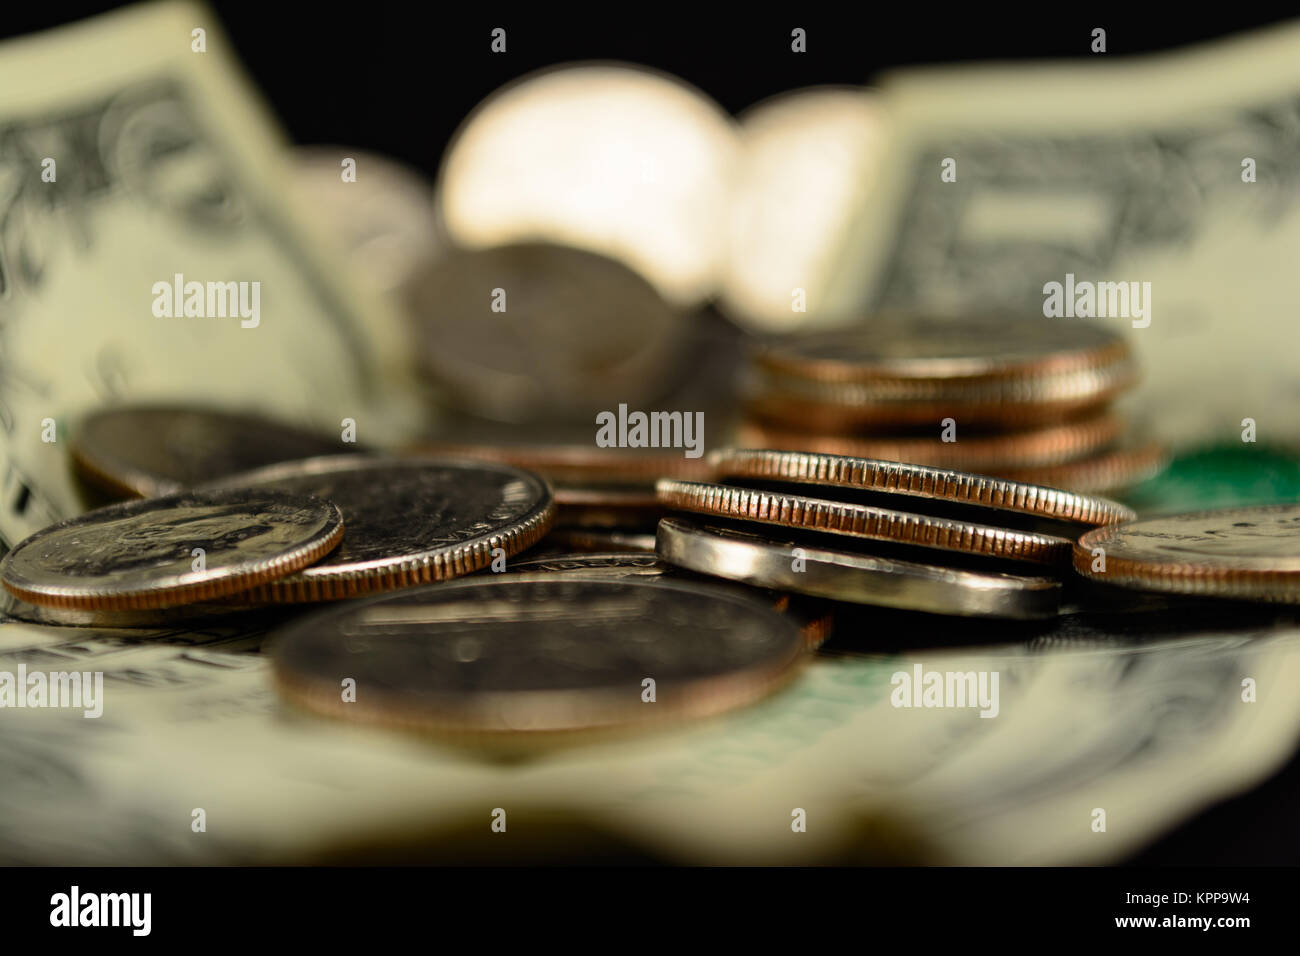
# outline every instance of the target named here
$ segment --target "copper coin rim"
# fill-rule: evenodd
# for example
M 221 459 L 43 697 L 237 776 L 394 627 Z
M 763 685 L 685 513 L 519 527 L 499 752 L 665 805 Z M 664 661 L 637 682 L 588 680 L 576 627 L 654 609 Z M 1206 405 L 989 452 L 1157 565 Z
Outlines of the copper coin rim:
M 1157 516 L 1123 525 L 1093 529 L 1080 536 L 1073 549 L 1073 566 L 1077 572 L 1091 579 L 1138 589 L 1197 596 L 1250 599 L 1287 603 L 1300 603 L 1300 558 L 1296 559 L 1297 567 L 1290 569 L 1235 567 L 1214 564 L 1214 559 L 1208 555 L 1204 561 L 1160 561 L 1127 557 L 1113 553 L 1113 544 L 1130 525 L 1182 517 L 1190 519 L 1219 517 L 1227 514 L 1296 509 L 1296 504 L 1249 506 Z M 1102 548 L 1105 553 L 1106 570 L 1100 573 L 1092 570 L 1094 548 Z
M 803 483 L 817 487 L 848 488 L 938 500 L 1088 525 L 1106 525 L 1135 520 L 1136 513 L 1124 505 L 1099 496 L 1085 495 L 1065 490 L 955 470 L 901 462 L 804 452 L 740 449 L 720 449 L 710 456 L 719 475 Z
M 495 548 L 501 548 L 508 557 L 527 549 L 544 537 L 556 520 L 557 505 L 550 483 L 532 472 L 501 463 L 476 460 L 358 455 L 325 456 L 273 464 L 213 483 L 224 487 L 227 481 L 236 483 L 258 479 L 269 482 L 293 476 L 295 470 L 310 463 L 337 464 L 340 471 L 351 465 L 379 468 L 396 464 L 412 467 L 446 465 L 513 472 L 542 485 L 543 495 L 533 508 L 505 529 L 451 546 L 443 546 L 416 556 L 406 556 L 347 570 L 320 569 L 319 573 L 294 573 L 247 590 L 232 599 L 241 604 L 292 604 L 329 602 L 459 578 L 490 565 Z M 259 487 L 256 483 L 237 487 Z
M 758 702 L 794 679 L 811 656 L 808 641 L 796 623 L 756 598 L 738 595 L 719 586 L 717 597 L 738 604 L 748 603 L 761 613 L 772 616 L 793 635 L 788 653 L 768 661 L 718 675 L 687 680 L 698 687 L 665 707 L 661 701 L 648 711 L 637 693 L 634 702 L 624 702 L 624 691 L 615 704 L 611 687 L 576 691 L 583 696 L 583 710 L 600 715 L 599 719 L 526 727 L 492 726 L 476 714 L 498 710 L 492 703 L 509 701 L 513 706 L 531 696 L 543 701 L 571 696 L 575 691 L 563 689 L 488 692 L 473 695 L 477 703 L 488 705 L 469 713 L 452 701 L 441 708 L 397 699 L 387 704 L 361 700 L 343 703 L 336 682 L 298 675 L 283 663 L 272 644 L 272 673 L 279 691 L 296 705 L 325 716 L 430 735 L 469 736 L 485 742 L 542 737 L 566 738 L 605 731 L 661 726 L 710 717 Z M 495 587 L 562 580 L 550 572 L 520 572 L 504 580 L 466 580 L 450 587 Z M 608 578 L 565 574 L 564 583 L 612 584 Z M 622 583 L 631 587 L 679 588 L 677 583 L 642 580 Z M 346 606 L 343 613 L 355 613 L 356 606 Z M 297 631 L 301 625 L 293 624 L 284 631 Z M 710 590 L 706 583 L 690 587 Z M 368 605 L 392 596 L 380 596 Z
M 121 511 L 144 507 L 155 508 L 174 499 L 202 498 L 210 493 L 201 491 L 185 491 L 153 498 L 140 498 L 107 506 L 54 524 L 37 532 L 15 546 L 0 563 L 0 581 L 11 595 L 29 604 L 66 610 L 93 611 L 118 611 L 162 609 L 231 597 L 310 566 L 330 553 L 341 541 L 345 531 L 343 516 L 334 502 L 315 496 L 256 489 L 237 489 L 251 498 L 272 497 L 322 503 L 334 522 L 314 541 L 293 547 L 246 570 L 232 570 L 218 577 L 169 588 L 111 591 L 103 589 L 60 589 L 57 593 L 43 588 L 28 588 L 10 581 L 6 573 L 13 555 L 33 541 L 75 523 L 94 523 L 86 520 L 99 513 L 111 510 Z
M 860 538 L 886 541 L 970 554 L 1050 565 L 1068 563 L 1073 541 L 1046 534 L 1005 529 L 989 525 L 914 514 L 901 511 L 725 485 L 662 479 L 656 485 L 660 500 L 669 508 L 715 516 Z

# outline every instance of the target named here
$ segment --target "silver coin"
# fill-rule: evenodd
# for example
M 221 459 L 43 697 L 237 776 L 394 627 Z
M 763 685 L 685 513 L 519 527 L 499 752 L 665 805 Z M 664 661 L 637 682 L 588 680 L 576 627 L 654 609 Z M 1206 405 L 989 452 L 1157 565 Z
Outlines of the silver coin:
M 427 269 L 409 288 L 408 308 L 416 327 L 419 361 L 428 377 L 442 385 L 447 402 L 481 416 L 508 421 L 569 418 L 590 421 L 595 413 L 626 403 L 633 408 L 660 395 L 685 330 L 682 318 L 643 278 L 619 262 L 588 252 L 539 242 L 453 253 Z
M 343 447 L 338 439 L 257 416 L 196 407 L 161 405 L 118 407 L 97 411 L 84 418 L 73 433 L 71 447 L 72 461 L 80 474 L 97 486 L 114 494 L 147 497 L 162 495 L 269 464 L 336 453 Z
M 1051 617 L 1057 613 L 1061 594 L 1061 583 L 1049 578 L 963 570 L 840 550 L 828 550 L 810 544 L 765 537 L 728 526 L 699 524 L 678 518 L 664 518 L 659 525 L 656 552 L 664 561 L 699 572 L 753 585 L 849 602 L 959 616 L 982 616 L 1024 619 Z
M 540 574 L 465 581 L 407 592 L 344 607 L 296 622 L 277 635 L 271 650 L 281 692 L 298 705 L 335 717 L 434 733 L 476 733 L 483 739 L 504 735 L 601 729 L 710 715 L 754 701 L 789 680 L 802 657 L 803 640 L 794 624 L 760 601 L 705 584 L 645 580 L 563 577 Z M 356 701 L 344 701 L 339 689 L 344 678 L 355 680 Z
M 11 594 L 28 603 L 67 608 L 114 609 L 156 608 L 207 600 L 237 593 L 307 566 L 335 548 L 343 534 L 343 520 L 338 506 L 317 496 L 266 489 L 194 491 L 115 504 L 55 524 L 21 541 L 0 564 L 0 579 Z
M 332 237 L 379 289 L 394 293 L 444 251 L 447 242 L 442 236 L 431 183 L 416 171 L 392 160 L 350 147 L 332 146 L 295 147 L 292 155 L 296 169 L 293 183 L 300 197 L 316 212 Z M 355 179 L 344 180 L 344 159 L 354 160 Z
M 492 463 L 429 459 L 389 458 L 355 455 L 327 457 L 276 465 L 227 479 L 221 486 L 280 490 L 321 496 L 338 503 L 347 526 L 341 545 L 326 560 L 249 592 L 242 597 L 255 602 L 288 603 L 332 600 L 458 577 L 489 565 L 498 547 L 508 557 L 530 546 L 545 534 L 554 518 L 556 504 L 547 483 L 529 471 Z

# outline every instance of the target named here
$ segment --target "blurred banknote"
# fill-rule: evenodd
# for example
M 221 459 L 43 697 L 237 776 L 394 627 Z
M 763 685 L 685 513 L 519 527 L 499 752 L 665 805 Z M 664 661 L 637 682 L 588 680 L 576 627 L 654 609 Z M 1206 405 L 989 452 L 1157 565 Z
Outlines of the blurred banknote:
M 7 708 L 0 752 L 0 860 L 9 863 L 115 864 L 308 862 L 328 858 L 342 847 L 390 845 L 458 828 L 471 834 L 466 854 L 483 853 L 495 809 L 518 821 L 550 808 L 586 820 L 663 860 L 706 863 L 914 862 L 992 864 L 1104 863 L 1120 861 L 1205 804 L 1256 784 L 1288 758 L 1300 733 L 1300 702 L 1290 690 L 1300 678 L 1300 631 L 1290 624 L 1150 643 L 1093 641 L 819 659 L 788 689 L 754 708 L 672 732 L 536 753 L 526 760 L 504 763 L 387 731 L 345 727 L 298 713 L 278 701 L 256 631 L 244 627 L 140 631 L 50 627 L 0 620 L 0 674 L 102 672 L 101 716 L 88 718 L 80 708 Z M 919 673 L 968 674 L 987 695 L 958 707 L 899 697 L 900 677 Z M 554 834 L 563 859 L 565 832 Z
M 1300 24 L 1293 23 L 1199 48 L 1136 59 L 1099 55 L 1085 65 L 983 66 L 914 70 L 887 77 L 883 84 L 892 144 L 859 199 L 860 213 L 847 236 L 842 257 L 816 310 L 843 320 L 862 309 L 923 309 L 964 314 L 1015 311 L 1062 323 L 1088 311 L 1129 334 L 1146 372 L 1141 404 L 1163 437 L 1181 443 L 1237 433 L 1245 417 L 1257 420 L 1261 441 L 1300 439 L 1300 419 L 1292 413 L 1300 394 L 1300 358 L 1294 350 L 1294 269 L 1300 236 Z
M 67 429 L 82 411 L 119 400 L 199 399 L 210 404 L 245 407 L 338 430 L 342 418 L 360 419 L 374 441 L 381 416 L 367 416 L 388 377 L 383 370 L 397 352 L 398 326 L 382 304 L 355 290 L 333 260 L 322 257 L 296 209 L 289 207 L 279 136 L 241 74 L 215 19 L 204 6 L 176 3 L 142 6 L 0 46 L 0 549 L 78 508 L 66 463 Z

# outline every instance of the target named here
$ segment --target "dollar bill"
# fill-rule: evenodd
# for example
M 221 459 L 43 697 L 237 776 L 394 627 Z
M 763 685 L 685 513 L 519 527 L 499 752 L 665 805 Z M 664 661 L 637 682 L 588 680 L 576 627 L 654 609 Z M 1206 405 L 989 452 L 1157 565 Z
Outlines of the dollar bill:
M 1206 804 L 1257 783 L 1287 759 L 1300 735 L 1300 703 L 1290 691 L 1300 677 L 1300 631 L 1291 625 L 1148 643 L 1108 643 L 818 658 L 792 687 L 757 707 L 676 731 L 534 752 L 529 758 L 504 764 L 443 743 L 309 717 L 279 702 L 253 626 L 141 631 L 47 627 L 11 620 L 0 621 L 0 670 L 103 672 L 102 716 L 52 707 L 1 709 L 0 859 L 10 863 L 282 863 L 321 860 L 345 846 L 398 845 L 414 835 L 464 830 L 490 841 L 494 810 L 521 821 L 559 810 L 569 819 L 590 821 L 664 860 L 689 863 L 807 864 L 843 860 L 974 864 L 1055 864 L 1119 862 Z M 899 675 L 923 672 L 999 674 L 994 707 L 899 706 Z
M 215 16 L 201 5 L 179 2 L 138 6 L 61 29 L 0 44 L 0 549 L 80 507 L 66 465 L 68 430 L 83 410 L 115 401 L 183 400 L 248 409 L 339 431 L 342 418 L 352 418 L 365 441 L 378 441 L 381 428 L 401 428 L 401 413 L 388 410 L 385 385 L 396 379 L 400 326 L 381 299 L 350 280 L 346 269 L 322 249 L 304 212 L 291 204 L 282 139 L 239 69 Z
M 1300 439 L 1300 420 L 1291 412 L 1300 396 L 1300 358 L 1295 354 L 1294 265 L 1300 230 L 1300 23 L 1291 23 L 1207 46 L 1137 59 L 1095 55 L 1095 63 L 950 67 L 903 71 L 883 79 L 891 141 L 875 175 L 862 188 L 840 261 L 824 284 L 820 307 L 829 318 L 842 322 L 863 309 L 919 309 L 958 314 L 1002 310 L 1044 316 L 1043 322 L 1070 322 L 1071 317 L 1045 317 L 1049 282 L 1082 292 L 1083 284 L 1122 283 L 1148 300 L 1096 319 L 1128 333 L 1146 373 L 1136 404 L 1161 437 L 1189 445 L 1224 435 L 1235 440 L 1246 417 L 1257 421 L 1260 442 Z

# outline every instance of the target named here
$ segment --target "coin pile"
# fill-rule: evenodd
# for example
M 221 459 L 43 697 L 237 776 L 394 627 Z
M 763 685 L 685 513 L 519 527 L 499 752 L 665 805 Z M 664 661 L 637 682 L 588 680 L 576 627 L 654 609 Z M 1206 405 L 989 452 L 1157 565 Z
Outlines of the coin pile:
M 1054 615 L 1060 600 L 1060 582 L 1080 531 L 1133 519 L 1134 514 L 1124 506 L 1100 497 L 931 467 L 835 455 L 739 449 L 718 451 L 710 458 L 723 483 L 660 479 L 656 488 L 665 507 L 699 516 L 707 523 L 666 518 L 659 527 L 657 552 L 667 562 L 753 584 L 846 601 L 954 615 L 1030 618 Z M 1017 564 L 1038 573 L 1006 573 Z
M 907 316 L 879 316 L 854 328 L 773 339 L 752 349 L 746 399 L 750 417 L 739 435 L 740 445 L 763 448 L 783 448 L 957 468 L 1024 482 L 1093 493 L 1123 488 L 1155 473 L 1166 459 L 1162 447 L 1126 436 L 1125 423 L 1108 405 L 1137 381 L 1136 366 L 1124 338 L 1096 324 L 993 317 L 956 320 Z
M 1300 504 L 1137 520 L 1131 510 L 1104 497 L 928 466 L 829 454 L 726 447 L 698 461 L 624 450 L 460 445 L 455 455 L 339 453 L 328 438 L 256 417 L 181 406 L 108 409 L 90 416 L 74 431 L 71 457 L 97 493 L 134 496 L 48 527 L 18 544 L 0 564 L 12 614 L 47 623 L 116 627 L 234 614 L 273 615 L 273 675 L 287 700 L 322 715 L 511 748 L 704 717 L 757 701 L 789 682 L 847 607 L 1003 621 L 1040 621 L 1058 616 L 1068 593 L 1076 603 L 1127 591 L 1167 593 L 1172 602 L 1209 597 L 1300 603 Z M 559 497 L 524 462 L 594 487 L 598 479 L 633 495 L 657 477 L 636 533 L 610 525 L 553 529 Z

